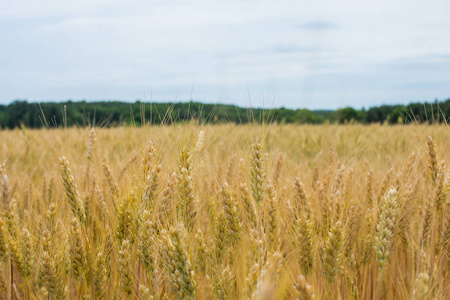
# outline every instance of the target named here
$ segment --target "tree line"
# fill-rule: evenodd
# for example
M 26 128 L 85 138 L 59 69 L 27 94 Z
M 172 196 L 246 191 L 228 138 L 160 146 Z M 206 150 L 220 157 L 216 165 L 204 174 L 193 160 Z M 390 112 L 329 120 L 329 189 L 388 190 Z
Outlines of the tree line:
M 426 123 L 447 122 L 450 115 L 450 98 L 444 101 L 424 102 L 412 103 L 408 105 L 383 105 L 360 110 L 349 107 L 334 110 L 319 110 L 276 108 L 268 109 L 239 107 L 234 105 L 214 104 L 205 104 L 197 102 L 171 103 L 146 103 L 139 101 L 132 103 L 116 101 L 100 101 L 96 102 L 76 101 L 33 103 L 22 100 L 17 100 L 7 105 L 0 105 L 0 128 L 14 128 L 23 126 L 31 128 L 71 126 L 104 126 L 108 127 L 123 126 L 139 126 L 146 123 L 157 124 L 169 124 L 181 122 L 197 122 L 201 124 L 213 124 L 230 123 L 243 124 L 251 122 L 312 124 L 335 123 L 343 124 L 352 122 L 361 124 L 382 123 L 396 124 L 401 123 Z

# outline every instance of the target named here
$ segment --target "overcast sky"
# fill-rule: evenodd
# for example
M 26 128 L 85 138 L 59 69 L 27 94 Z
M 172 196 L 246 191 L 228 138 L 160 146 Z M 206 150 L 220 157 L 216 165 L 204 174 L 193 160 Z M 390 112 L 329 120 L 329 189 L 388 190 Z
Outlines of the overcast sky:
M 450 97 L 450 0 L 440 0 L 314 1 L 261 1 L 244 0 L 198 1 L 100 0 L 78 1 L 52 0 L 40 1 L 0 0 L 0 103 L 8 103 L 15 99 L 26 99 L 34 101 L 74 99 L 98 100 L 102 99 L 176 101 L 193 99 L 213 103 L 231 103 L 245 106 L 286 107 L 295 108 L 304 107 L 314 109 L 353 106 L 357 108 L 388 103 L 404 103 L 420 100 L 446 99 Z

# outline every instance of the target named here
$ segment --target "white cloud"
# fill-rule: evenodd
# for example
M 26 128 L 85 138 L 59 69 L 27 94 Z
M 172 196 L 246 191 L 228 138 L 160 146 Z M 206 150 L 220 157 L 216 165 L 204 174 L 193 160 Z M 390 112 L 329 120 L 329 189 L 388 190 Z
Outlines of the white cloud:
M 450 83 L 450 74 L 434 62 L 439 57 L 440 65 L 450 64 L 450 20 L 447 16 L 450 6 L 448 1 L 341 1 L 198 1 L 106 1 L 101 0 L 81 1 L 47 1 L 7 1 L 0 11 L 0 82 L 5 84 L 0 90 L 0 102 L 7 102 L 15 98 L 42 99 L 136 99 L 152 92 L 154 99 L 189 98 L 192 84 L 195 78 L 194 98 L 234 103 L 248 104 L 247 85 L 258 99 L 270 98 L 279 93 L 278 104 L 292 107 L 305 106 L 313 108 L 336 107 L 347 105 L 361 106 L 370 103 L 392 102 L 450 96 L 444 85 Z M 420 68 L 409 68 L 416 62 L 421 62 Z M 414 84 L 419 87 L 412 93 L 409 87 Z M 393 91 L 392 85 L 393 79 L 398 87 Z M 427 83 L 420 86 L 420 79 Z M 433 82 L 425 81 L 433 77 Z

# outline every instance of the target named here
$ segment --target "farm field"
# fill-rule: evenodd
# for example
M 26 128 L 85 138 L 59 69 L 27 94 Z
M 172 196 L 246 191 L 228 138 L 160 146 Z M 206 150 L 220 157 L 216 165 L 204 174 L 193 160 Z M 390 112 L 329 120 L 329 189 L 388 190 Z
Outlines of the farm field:
M 0 299 L 450 299 L 450 170 L 445 161 L 450 162 L 450 132 L 448 126 L 322 125 L 186 125 L 104 128 L 77 128 L 42 130 L 0 130 Z

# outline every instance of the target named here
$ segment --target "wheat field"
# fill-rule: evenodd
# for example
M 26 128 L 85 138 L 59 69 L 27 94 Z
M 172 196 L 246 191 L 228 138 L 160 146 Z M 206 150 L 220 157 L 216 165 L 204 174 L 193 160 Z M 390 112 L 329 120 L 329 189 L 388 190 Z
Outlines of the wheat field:
M 185 125 L 106 128 L 82 128 L 0 131 L 0 299 L 450 299 L 450 247 L 450 170 L 444 161 L 450 161 L 450 133 L 447 126 L 322 125 L 317 126 L 276 125 Z

